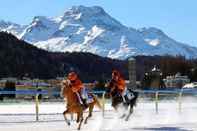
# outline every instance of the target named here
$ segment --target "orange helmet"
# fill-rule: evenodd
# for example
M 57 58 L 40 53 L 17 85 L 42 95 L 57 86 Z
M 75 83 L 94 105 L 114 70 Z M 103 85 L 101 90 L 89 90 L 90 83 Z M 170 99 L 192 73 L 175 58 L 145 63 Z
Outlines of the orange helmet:
M 72 81 L 77 79 L 78 76 L 77 75 L 75 72 L 70 72 L 68 75 L 68 79 Z

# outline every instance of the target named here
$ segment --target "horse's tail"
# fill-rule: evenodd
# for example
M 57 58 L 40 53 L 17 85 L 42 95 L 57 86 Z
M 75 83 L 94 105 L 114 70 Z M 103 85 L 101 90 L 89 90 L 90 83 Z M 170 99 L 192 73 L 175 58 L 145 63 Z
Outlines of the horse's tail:
M 97 97 L 93 94 L 92 94 L 94 101 L 95 105 L 100 109 L 102 109 L 102 107 Z

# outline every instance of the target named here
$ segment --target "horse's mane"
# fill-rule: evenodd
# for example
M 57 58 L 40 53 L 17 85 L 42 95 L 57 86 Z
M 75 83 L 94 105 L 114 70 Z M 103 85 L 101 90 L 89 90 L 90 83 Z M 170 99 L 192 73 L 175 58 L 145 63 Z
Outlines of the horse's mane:
M 60 95 L 63 97 L 66 97 L 66 90 L 65 92 L 66 89 L 69 85 L 69 81 L 67 80 L 63 80 L 61 84 L 61 91 Z
M 66 80 L 63 80 L 62 83 L 61 93 L 62 97 L 66 100 L 68 104 L 70 103 L 74 103 L 73 102 L 75 103 L 78 102 L 78 99 L 76 95 L 72 90 L 70 86 L 70 82 L 67 78 Z

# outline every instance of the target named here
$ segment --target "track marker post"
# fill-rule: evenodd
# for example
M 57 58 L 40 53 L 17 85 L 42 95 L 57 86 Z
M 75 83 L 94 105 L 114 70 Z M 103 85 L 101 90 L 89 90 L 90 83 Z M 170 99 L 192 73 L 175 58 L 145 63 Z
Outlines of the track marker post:
M 156 114 L 158 114 L 158 102 L 159 92 L 157 90 L 155 93 L 155 104 Z
M 39 121 L 39 99 L 38 98 L 39 94 L 37 92 L 35 98 L 35 102 L 36 116 L 36 121 Z
M 102 97 L 102 115 L 104 118 L 105 105 L 105 92 L 103 92 Z
M 178 105 L 179 113 L 183 112 L 182 111 L 182 91 L 180 91 L 178 97 Z

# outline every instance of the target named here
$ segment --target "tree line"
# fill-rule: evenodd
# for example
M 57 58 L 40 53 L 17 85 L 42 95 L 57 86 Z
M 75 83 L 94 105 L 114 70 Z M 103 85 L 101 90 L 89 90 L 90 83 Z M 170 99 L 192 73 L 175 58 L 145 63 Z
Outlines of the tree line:
M 105 81 L 111 78 L 111 72 L 114 68 L 120 70 L 124 77 L 128 79 L 128 60 L 117 60 L 99 56 L 89 53 L 76 52 L 70 53 L 67 52 L 63 53 L 57 52 L 53 53 L 38 48 L 22 40 L 17 39 L 16 37 L 10 34 L 4 32 L 0 32 L 0 78 L 9 77 L 15 77 L 20 79 L 24 76 L 27 76 L 31 78 L 49 79 L 58 77 L 64 77 L 69 71 L 74 70 L 78 73 L 81 79 L 86 82 L 90 82 L 96 80 Z M 169 75 L 175 75 L 178 71 L 183 75 L 188 75 L 192 81 L 197 81 L 197 59 L 187 59 L 183 56 L 135 56 L 136 62 L 136 72 L 137 80 L 140 81 L 144 79 L 144 74 L 152 69 L 155 65 L 160 68 L 163 74 L 163 78 Z

